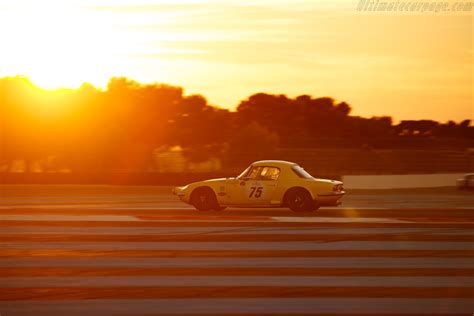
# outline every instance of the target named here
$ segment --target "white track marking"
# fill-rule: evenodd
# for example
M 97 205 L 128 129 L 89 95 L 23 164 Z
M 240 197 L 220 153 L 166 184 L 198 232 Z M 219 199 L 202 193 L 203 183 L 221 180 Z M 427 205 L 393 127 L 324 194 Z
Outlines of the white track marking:
M 296 250 L 302 251 L 309 250 L 411 250 L 474 250 L 474 243 L 470 242 L 439 242 L 423 241 L 419 242 L 409 241 L 342 241 L 306 242 L 301 241 L 287 242 L 217 242 L 176 242 L 172 241 L 160 242 L 53 242 L 0 242 L 0 249 L 14 249 L 33 250 L 37 249 L 46 250 L 60 249 L 67 250 L 146 250 L 189 251 L 212 250 L 226 251 L 259 250 L 279 250 L 283 251 Z
M 67 300 L 53 301 L 0 301 L 0 309 L 4 315 L 27 316 L 40 316 L 63 315 L 73 316 L 134 315 L 158 314 L 162 315 L 183 314 L 220 315 L 233 314 L 237 311 L 243 315 L 247 313 L 258 314 L 289 314 L 293 315 L 304 314 L 349 314 L 354 313 L 361 314 L 382 315 L 386 313 L 399 314 L 404 313 L 422 315 L 445 314 L 472 314 L 474 310 L 474 300 L 467 298 L 429 298 L 425 299 L 417 298 L 348 298 L 344 297 L 336 298 L 279 298 L 257 298 L 243 299 L 239 298 L 227 299 L 208 299 L 204 298 L 188 299 L 102 299 L 83 301 L 71 301 Z
M 408 221 L 404 221 L 396 219 L 380 218 L 375 218 L 353 217 L 272 217 L 274 220 L 282 222 L 289 222 L 312 223 L 408 223 Z
M 474 287 L 474 277 L 435 276 L 407 277 L 396 276 L 392 277 L 365 276 L 361 277 L 346 276 L 234 276 L 88 276 L 84 277 L 0 277 L 0 282 L 3 288 L 32 287 L 83 287 L 98 286 L 121 287 L 144 286 L 200 286 L 204 285 L 209 286 L 288 286 L 295 287 L 313 286 L 364 287 Z
M 312 257 L 280 258 L 249 258 L 241 257 L 233 258 L 195 257 L 185 258 L 139 258 L 135 257 L 127 258 L 106 258 L 102 257 L 86 258 L 65 258 L 36 257 L 19 259 L 15 258 L 0 258 L 0 267 L 109 267 L 124 268 L 128 267 L 139 268 L 229 268 L 307 268 L 388 268 L 392 269 L 405 268 L 472 268 L 474 264 L 474 258 L 447 258 L 419 257 L 415 258 L 355 257 L 326 257 L 316 258 Z
M 204 233 L 211 235 L 272 235 L 276 234 L 293 235 L 320 234 L 327 234 L 342 235 L 349 234 L 362 235 L 385 234 L 423 234 L 448 236 L 453 235 L 462 235 L 467 236 L 474 235 L 474 230 L 469 228 L 405 228 L 401 227 L 361 228 L 355 228 L 307 227 L 230 227 L 128 227 L 71 227 L 41 226 L 12 226 L 8 227 L 0 227 L 0 234 L 17 235 L 42 234 L 94 235 L 142 235 L 146 236 L 155 235 L 184 235 Z
M 139 220 L 136 216 L 122 215 L 0 215 L 0 221 L 137 221 Z
M 274 217 L 245 215 L 227 216 L 223 215 L 197 216 L 190 218 L 192 216 L 176 214 L 176 216 L 168 215 L 154 215 L 143 216 L 121 215 L 52 215 L 46 214 L 30 215 L 0 214 L 0 221 L 41 221 L 45 222 L 64 221 L 78 222 L 91 221 L 107 222 L 110 221 L 133 222 L 140 221 L 170 223 L 189 223 L 193 222 L 206 223 L 224 223 L 228 222 L 239 223 L 255 223 L 255 224 L 274 221 L 290 223 L 377 223 L 382 224 L 413 223 L 428 224 L 432 223 L 447 224 L 456 224 L 459 222 L 435 221 L 424 221 L 422 222 L 387 218 L 345 217 Z

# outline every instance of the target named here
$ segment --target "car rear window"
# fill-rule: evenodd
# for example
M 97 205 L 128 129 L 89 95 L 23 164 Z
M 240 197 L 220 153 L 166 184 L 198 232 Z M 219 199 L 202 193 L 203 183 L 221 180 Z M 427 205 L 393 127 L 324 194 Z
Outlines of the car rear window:
M 294 173 L 299 177 L 305 179 L 313 179 L 313 176 L 312 176 L 304 169 L 298 165 L 296 165 L 291 168 Z

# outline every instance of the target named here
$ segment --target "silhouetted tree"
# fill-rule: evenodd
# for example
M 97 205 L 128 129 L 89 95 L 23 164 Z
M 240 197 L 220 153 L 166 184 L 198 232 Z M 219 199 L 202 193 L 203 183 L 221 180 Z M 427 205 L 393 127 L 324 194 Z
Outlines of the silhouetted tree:
M 246 158 L 251 157 L 251 160 L 267 159 L 271 158 L 271 156 L 275 151 L 279 143 L 279 139 L 276 133 L 271 132 L 271 131 L 255 122 L 251 122 L 251 123 L 243 127 L 229 141 L 229 148 L 227 153 L 227 157 L 229 161 L 235 160 L 239 161 L 239 156 Z
M 474 128 L 469 121 L 440 123 L 429 120 L 407 120 L 394 125 L 388 116 L 367 118 L 350 116 L 351 108 L 346 102 L 337 102 L 331 97 L 315 98 L 309 95 L 301 95 L 293 98 L 283 95 L 257 93 L 242 101 L 234 112 L 211 106 L 203 95 L 193 95 L 185 96 L 182 88 L 158 83 L 144 84 L 123 77 L 111 78 L 105 91 L 85 83 L 79 89 L 41 90 L 24 77 L 7 77 L 0 80 L 0 163 L 8 169 L 14 160 L 34 161 L 41 160 L 55 161 L 75 171 L 132 170 L 147 170 L 151 164 L 153 149 L 160 147 L 180 146 L 187 157 L 195 161 L 205 160 L 211 157 L 235 157 L 250 152 L 254 157 L 269 158 L 277 146 L 306 148 L 331 145 L 338 147 L 384 146 L 389 147 L 395 144 L 418 144 L 411 142 L 435 139 L 462 140 L 461 144 L 474 144 Z

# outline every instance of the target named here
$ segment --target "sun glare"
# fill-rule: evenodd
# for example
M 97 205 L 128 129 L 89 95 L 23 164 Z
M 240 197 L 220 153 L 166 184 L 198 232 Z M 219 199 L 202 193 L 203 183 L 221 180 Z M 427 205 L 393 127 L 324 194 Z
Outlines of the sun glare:
M 0 28 L 2 33 L 2 48 L 0 52 L 0 73 L 10 75 L 23 75 L 28 77 L 34 82 L 44 88 L 77 87 L 86 81 L 100 86 L 104 85 L 120 63 L 120 56 L 124 53 L 121 44 L 127 40 L 107 17 L 107 13 L 94 11 L 65 1 L 18 1 L 13 4 L 0 7 Z

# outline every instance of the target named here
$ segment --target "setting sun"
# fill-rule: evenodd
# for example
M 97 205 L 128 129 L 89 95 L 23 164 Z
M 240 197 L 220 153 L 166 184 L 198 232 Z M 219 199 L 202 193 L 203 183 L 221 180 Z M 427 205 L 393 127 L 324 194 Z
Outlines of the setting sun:
M 91 9 L 79 1 L 18 1 L 0 8 L 0 29 L 9 31 L 2 36 L 3 43 L 1 55 L 0 70 L 2 74 L 14 75 L 19 74 L 29 77 L 35 83 L 45 88 L 76 87 L 87 81 L 100 86 L 104 86 L 111 76 L 118 74 L 123 69 L 124 63 L 128 66 L 132 63 L 126 59 L 133 52 L 144 48 L 142 39 L 138 36 L 133 36 L 121 24 L 105 11 Z

